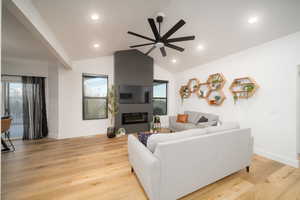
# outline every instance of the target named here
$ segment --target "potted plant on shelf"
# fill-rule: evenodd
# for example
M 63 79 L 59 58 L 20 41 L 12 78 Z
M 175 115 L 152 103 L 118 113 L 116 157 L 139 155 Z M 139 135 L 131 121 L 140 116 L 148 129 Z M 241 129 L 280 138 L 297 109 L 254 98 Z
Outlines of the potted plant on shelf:
M 238 99 L 238 97 L 236 93 L 235 92 L 233 96 L 234 102 L 235 105 Z
M 254 87 L 254 85 L 252 84 L 248 84 L 244 86 L 244 90 L 248 92 L 249 93 L 253 91 Z
M 221 100 L 221 96 L 217 95 L 214 97 L 217 103 L 218 102 Z
M 107 136 L 108 138 L 112 138 L 116 136 L 115 132 L 114 121 L 115 116 L 118 112 L 118 110 L 119 106 L 118 106 L 116 90 L 114 85 L 112 85 L 110 89 L 108 91 L 108 111 L 110 115 L 110 120 L 111 126 L 107 128 Z

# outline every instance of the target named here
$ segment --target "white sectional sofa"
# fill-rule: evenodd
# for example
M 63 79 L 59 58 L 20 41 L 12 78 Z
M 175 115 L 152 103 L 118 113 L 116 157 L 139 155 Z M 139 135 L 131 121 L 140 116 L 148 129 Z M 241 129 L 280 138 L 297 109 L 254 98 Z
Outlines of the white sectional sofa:
M 251 129 L 240 129 L 236 123 L 223 123 L 223 126 L 210 127 L 202 129 L 193 129 L 181 132 L 168 134 L 157 134 L 150 136 L 147 143 L 147 147 L 138 140 L 136 136 L 132 135 L 128 135 L 128 146 L 129 160 L 139 180 L 150 200 L 174 200 L 184 196 L 218 180 L 242 169 L 247 168 L 249 170 L 253 148 L 253 142 L 251 138 Z
M 188 115 L 188 123 L 178 123 L 177 120 L 177 116 L 169 116 L 169 128 L 173 131 L 175 132 L 182 131 L 190 129 L 201 128 L 209 126 L 216 126 L 219 122 L 219 117 L 220 116 L 209 113 L 205 113 L 192 111 L 186 111 L 183 113 Z M 209 121 L 200 123 L 198 122 L 199 120 L 202 116 L 206 118 Z

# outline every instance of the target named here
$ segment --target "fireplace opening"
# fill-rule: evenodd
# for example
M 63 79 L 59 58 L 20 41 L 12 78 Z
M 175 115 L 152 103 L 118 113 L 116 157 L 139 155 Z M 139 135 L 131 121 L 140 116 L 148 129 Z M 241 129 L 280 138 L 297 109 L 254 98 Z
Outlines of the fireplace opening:
M 148 113 L 146 112 L 138 112 L 136 113 L 122 113 L 122 122 L 123 126 L 125 124 L 132 124 L 143 123 L 147 123 L 148 121 Z

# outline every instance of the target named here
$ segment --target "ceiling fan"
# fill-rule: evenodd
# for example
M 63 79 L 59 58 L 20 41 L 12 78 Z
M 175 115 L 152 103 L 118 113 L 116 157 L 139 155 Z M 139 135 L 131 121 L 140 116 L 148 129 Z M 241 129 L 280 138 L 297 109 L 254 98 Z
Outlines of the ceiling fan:
M 184 51 L 184 48 L 178 46 L 170 43 L 186 41 L 195 39 L 195 36 L 189 36 L 174 38 L 170 38 L 171 34 L 172 35 L 183 26 L 186 22 L 182 19 L 176 24 L 167 32 L 163 35 L 161 35 L 161 23 L 163 22 L 164 14 L 160 13 L 156 18 L 156 20 L 158 24 L 158 30 L 155 23 L 155 20 L 152 18 L 148 18 L 148 21 L 154 35 L 154 39 L 145 36 L 129 31 L 127 33 L 150 41 L 152 42 L 148 43 L 130 46 L 130 48 L 133 48 L 151 45 L 153 46 L 144 54 L 148 55 L 151 52 L 156 48 L 160 48 L 161 53 L 164 58 L 166 56 L 166 52 L 165 47 L 171 48 L 179 51 L 182 52 Z

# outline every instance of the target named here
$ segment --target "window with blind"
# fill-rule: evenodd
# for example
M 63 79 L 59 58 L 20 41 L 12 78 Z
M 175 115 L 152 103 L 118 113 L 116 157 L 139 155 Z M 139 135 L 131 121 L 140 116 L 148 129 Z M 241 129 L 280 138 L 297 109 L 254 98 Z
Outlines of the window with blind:
M 168 81 L 160 80 L 154 80 L 153 85 L 153 114 L 156 115 L 167 115 L 167 111 L 168 100 L 167 96 L 168 92 Z
M 83 74 L 83 120 L 104 119 L 108 118 L 107 109 L 107 101 L 108 81 L 108 76 L 104 75 L 97 75 Z

